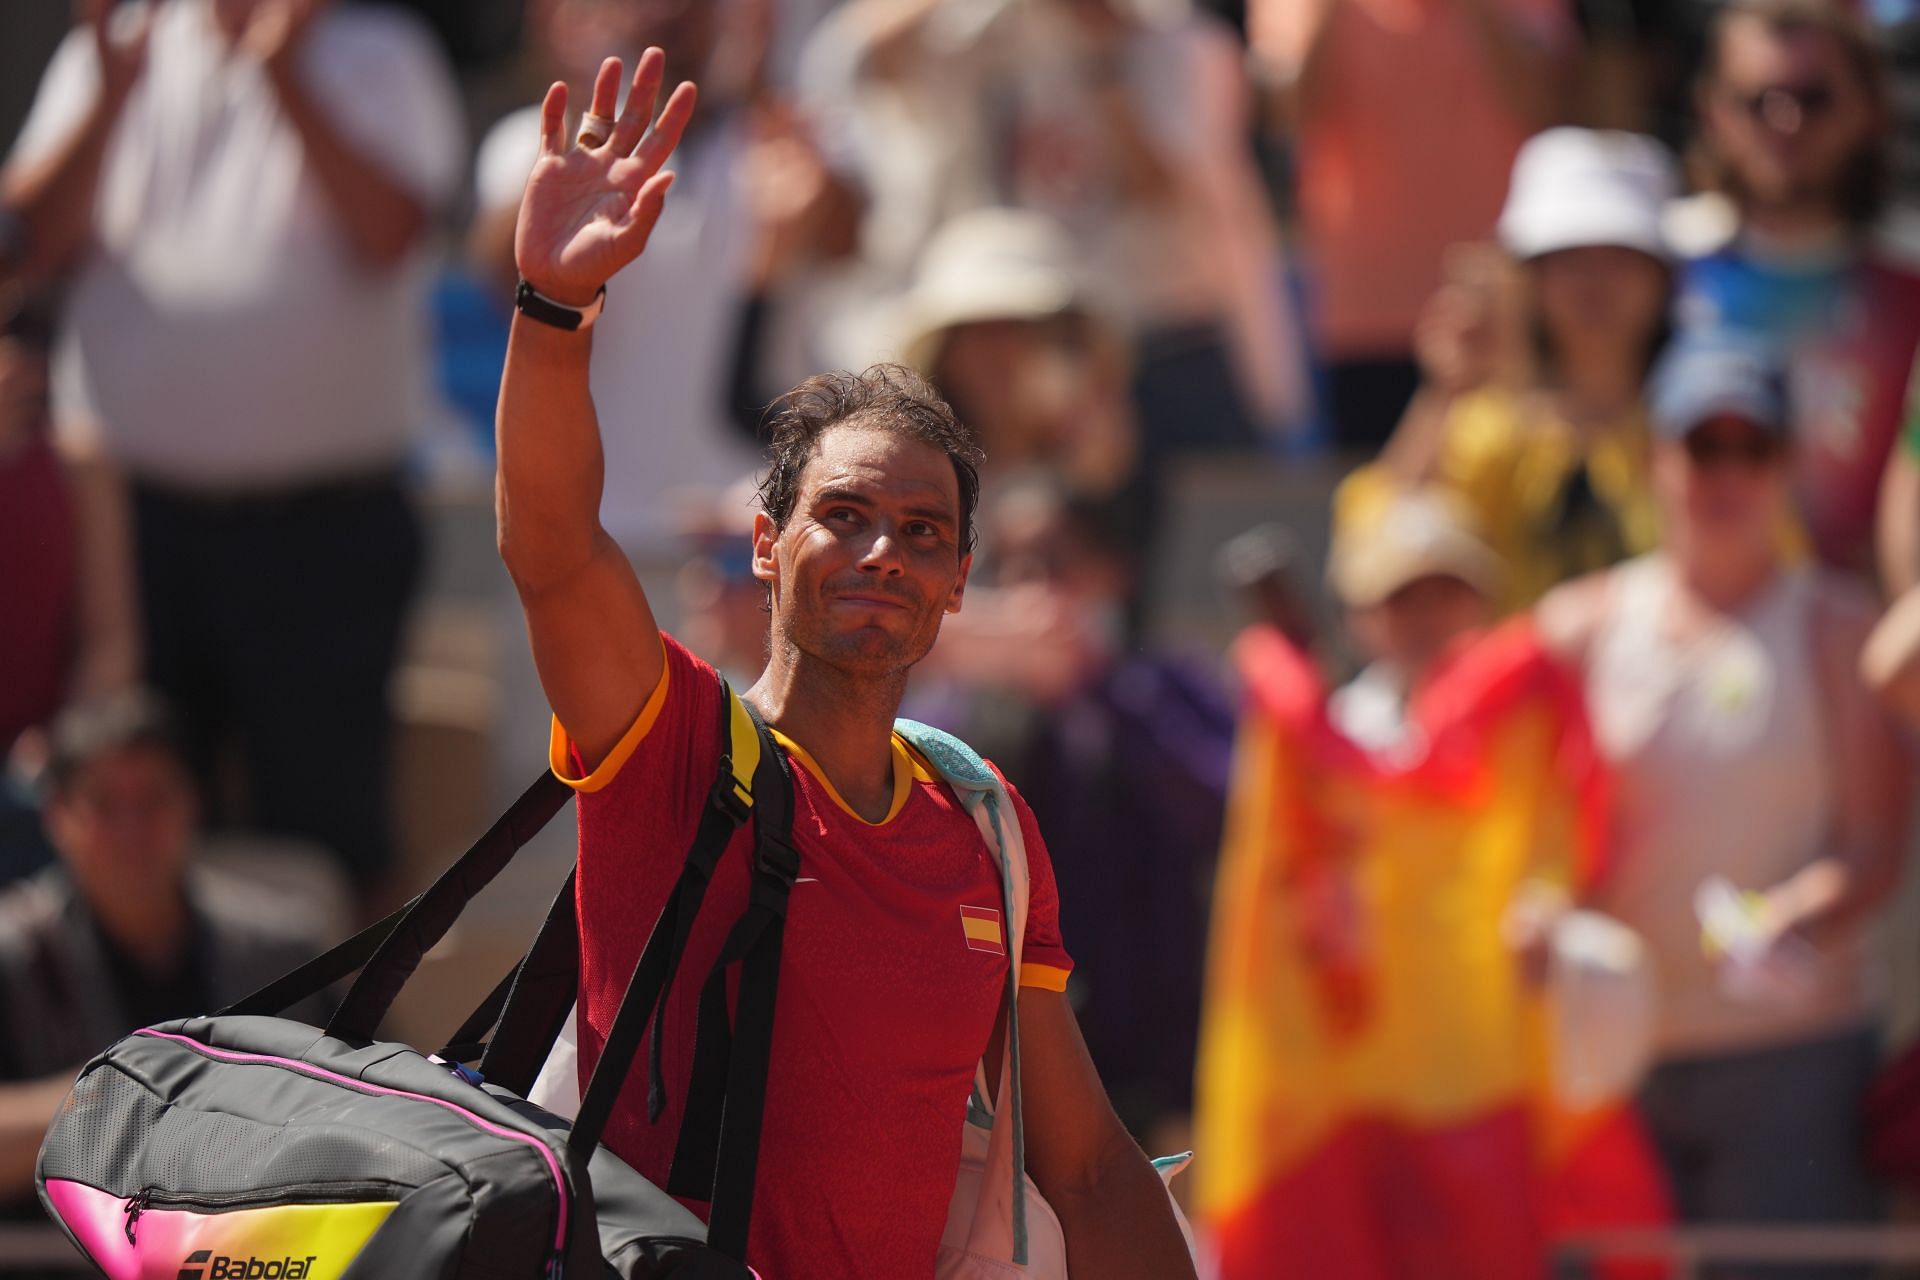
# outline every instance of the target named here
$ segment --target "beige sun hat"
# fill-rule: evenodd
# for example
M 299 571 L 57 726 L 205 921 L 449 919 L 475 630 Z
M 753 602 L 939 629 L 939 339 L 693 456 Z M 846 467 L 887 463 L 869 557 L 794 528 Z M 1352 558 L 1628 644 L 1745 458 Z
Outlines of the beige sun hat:
M 959 325 L 998 320 L 1040 320 L 1078 309 L 1081 294 L 1070 268 L 1074 248 L 1063 230 L 1043 215 L 1007 208 L 986 208 L 961 214 L 944 225 L 924 249 L 914 283 L 903 303 L 898 342 L 901 360 L 926 375 L 932 372 L 946 334 Z
M 1379 494 L 1373 501 L 1347 503 L 1335 525 L 1329 561 L 1329 581 L 1336 595 L 1349 607 L 1366 608 L 1381 604 L 1400 589 L 1425 577 L 1456 577 L 1490 598 L 1497 592 L 1501 575 L 1500 559 L 1473 530 L 1471 519 L 1456 499 L 1441 491 L 1429 489 Z

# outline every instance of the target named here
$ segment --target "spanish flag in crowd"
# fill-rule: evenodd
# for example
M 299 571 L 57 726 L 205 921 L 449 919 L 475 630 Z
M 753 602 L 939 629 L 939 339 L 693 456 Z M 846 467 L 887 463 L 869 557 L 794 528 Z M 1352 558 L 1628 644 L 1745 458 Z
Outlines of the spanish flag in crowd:
M 1542 880 L 1576 893 L 1602 871 L 1607 799 L 1576 681 L 1545 654 L 1529 622 L 1521 619 L 1465 646 L 1418 692 L 1409 713 L 1425 746 L 1407 760 L 1383 761 L 1348 742 L 1327 719 L 1325 686 L 1313 662 L 1273 629 L 1252 629 L 1235 646 L 1247 696 L 1215 906 L 1199 1067 L 1196 1127 L 1198 1210 L 1223 1280 L 1536 1280 L 1547 1273 L 1547 1242 L 1555 1232 L 1662 1224 L 1669 1215 L 1654 1160 L 1624 1100 L 1572 1115 L 1551 1099 L 1544 999 L 1505 939 L 1502 920 L 1521 885 Z M 1607 1276 L 1663 1274 L 1643 1267 L 1606 1270 Z

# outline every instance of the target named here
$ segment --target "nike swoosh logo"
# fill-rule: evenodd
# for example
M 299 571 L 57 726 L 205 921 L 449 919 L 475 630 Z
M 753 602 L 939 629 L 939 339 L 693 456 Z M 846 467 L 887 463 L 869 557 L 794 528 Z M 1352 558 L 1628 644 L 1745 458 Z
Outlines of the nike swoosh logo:
M 811 883 L 817 883 L 819 878 L 811 877 L 796 877 L 793 884 Z

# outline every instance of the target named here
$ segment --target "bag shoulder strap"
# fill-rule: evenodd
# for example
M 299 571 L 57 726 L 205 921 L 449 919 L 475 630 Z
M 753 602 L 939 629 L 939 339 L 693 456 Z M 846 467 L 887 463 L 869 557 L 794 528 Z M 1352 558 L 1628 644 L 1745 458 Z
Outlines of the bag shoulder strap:
M 598 1144 L 644 1034 L 653 1026 L 648 1105 L 650 1118 L 656 1118 L 666 1102 L 660 1066 L 660 1029 L 668 993 L 715 868 L 735 833 L 774 784 L 767 780 L 768 761 L 756 724 L 722 678 L 719 713 L 723 724 L 722 752 L 715 778 L 679 875 L 645 945 L 616 1012 L 590 1080 L 584 1089 L 569 1144 L 583 1162 Z M 502 1018 L 503 1030 L 515 1012 L 511 999 Z M 541 1028 L 552 1025 L 557 1035 L 558 1019 L 541 1019 Z M 575 986 L 577 994 L 577 952 L 575 948 Z
M 898 719 L 894 730 L 938 769 L 979 828 L 1001 875 L 1003 907 L 1012 941 L 1004 1000 L 1005 1054 L 999 1095 L 1011 1120 L 1011 1150 L 1013 1263 L 1023 1266 L 1028 1262 L 1024 1153 L 1024 1127 L 1018 1011 L 1019 978 L 1028 905 L 1029 868 L 1018 816 L 1004 783 L 981 756 L 957 736 L 916 721 Z M 977 1105 L 970 1111 L 984 1120 Z
M 938 770 L 978 826 L 1000 872 L 1008 898 L 1017 889 L 1021 900 L 1019 914 L 1008 922 L 1014 932 L 1012 952 L 1017 968 L 1024 940 L 1026 886 L 1029 880 L 1029 866 L 1017 813 L 1003 780 L 971 746 L 953 734 L 904 717 L 895 721 L 895 732 Z

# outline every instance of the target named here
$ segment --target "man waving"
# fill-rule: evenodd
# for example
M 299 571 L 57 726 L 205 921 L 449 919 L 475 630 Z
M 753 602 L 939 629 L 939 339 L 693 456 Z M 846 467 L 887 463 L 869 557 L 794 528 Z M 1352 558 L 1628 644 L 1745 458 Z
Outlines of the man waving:
M 772 1280 L 931 1277 L 953 1187 L 970 1081 L 994 1031 L 1008 962 L 997 872 L 977 829 L 936 774 L 892 730 L 908 670 L 931 649 L 944 613 L 959 609 L 970 564 L 977 450 L 933 390 L 900 368 L 813 377 L 789 394 L 775 429 L 753 537 L 753 569 L 770 594 L 770 662 L 748 694 L 796 761 L 794 837 L 803 865 L 790 903 L 748 1259 Z M 617 114 L 622 66 L 606 61 L 573 144 L 565 138 L 566 87 L 554 84 L 543 103 L 542 149 L 523 198 L 514 247 L 522 282 L 498 410 L 500 549 L 523 603 L 539 675 L 554 710 L 553 767 L 580 793 L 581 1063 L 589 1071 L 697 820 L 720 752 L 717 681 L 710 668 L 659 630 L 635 573 L 598 522 L 604 466 L 588 375 L 592 328 L 610 278 L 642 251 L 673 179 L 662 167 L 694 107 L 694 87 L 680 84 L 648 128 L 665 59 L 649 49 Z M 1112 1114 L 1062 992 L 1070 963 L 1060 941 L 1053 875 L 1031 815 L 1015 796 L 1033 878 L 1019 995 L 1028 1169 L 1060 1219 L 1074 1276 L 1166 1280 L 1194 1273 L 1159 1179 Z M 661 1122 L 649 1125 L 640 1086 L 622 1095 L 605 1140 L 644 1175 L 665 1184 L 684 1090 L 672 1089 Z M 744 849 L 723 858 L 682 964 L 687 973 L 709 969 L 748 893 Z M 695 999 L 679 992 L 668 1008 L 665 1079 L 684 1082 L 691 1067 Z M 610 430 L 672 432 L 675 422 L 618 422 Z

